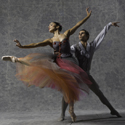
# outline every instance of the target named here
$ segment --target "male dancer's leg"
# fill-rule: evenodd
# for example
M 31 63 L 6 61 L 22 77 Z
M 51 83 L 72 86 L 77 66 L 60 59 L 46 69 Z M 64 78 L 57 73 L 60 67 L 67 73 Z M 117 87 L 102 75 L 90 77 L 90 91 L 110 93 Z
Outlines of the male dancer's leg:
M 118 117 L 122 117 L 120 115 L 109 102 L 108 100 L 103 94 L 99 88 L 98 84 L 96 82 L 90 74 L 89 77 L 89 78 L 92 83 L 93 84 L 88 87 L 99 97 L 99 98 L 103 104 L 107 106 L 110 110 L 111 111 L 111 115 L 116 115 Z
M 122 117 L 120 115 L 113 107 L 109 102 L 105 96 L 103 94 L 99 88 L 98 84 L 96 82 L 90 74 L 89 77 L 89 78 L 92 83 L 92 85 L 88 87 L 99 97 L 99 98 L 103 104 L 105 104 L 110 110 L 112 115 L 116 115 L 118 117 Z M 63 97 L 62 100 L 62 104 L 61 117 L 60 116 L 59 121 L 63 121 L 65 116 L 65 112 L 68 105 L 69 104 L 65 102 Z
M 59 121 L 63 121 L 65 117 L 65 112 L 67 108 L 68 105 L 69 104 L 65 102 L 64 97 L 62 99 L 62 104 L 61 115 L 59 119 Z

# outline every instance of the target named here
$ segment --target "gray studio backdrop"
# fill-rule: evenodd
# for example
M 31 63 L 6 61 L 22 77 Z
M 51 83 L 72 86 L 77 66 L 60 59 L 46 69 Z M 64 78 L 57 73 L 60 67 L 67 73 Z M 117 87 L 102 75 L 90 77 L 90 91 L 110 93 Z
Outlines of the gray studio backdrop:
M 111 27 L 100 47 L 96 52 L 93 57 L 91 73 L 100 86 L 100 88 L 111 103 L 116 109 L 125 109 L 125 93 L 125 76 L 125 40 L 124 42 L 125 34 L 125 15 L 124 13 L 125 9 L 125 0 L 59 0 L 0 0 L 0 58 L 4 55 L 13 55 L 19 57 L 23 57 L 31 53 L 54 52 L 49 46 L 41 48 L 27 49 L 21 49 L 15 46 L 14 39 L 18 39 L 23 45 L 38 42 L 40 42 L 45 39 L 52 37 L 53 34 L 49 33 L 48 28 L 49 22 L 56 21 L 61 23 L 63 27 L 63 32 L 68 29 L 75 25 L 75 24 L 86 16 L 86 7 L 90 7 L 92 14 L 88 21 L 77 30 L 75 34 L 71 36 L 70 40 L 70 44 L 78 43 L 78 36 L 79 30 L 83 28 L 89 31 L 90 35 L 89 43 L 98 35 L 98 34 L 106 24 L 112 21 L 120 21 L 120 27 Z M 14 63 L 0 61 L 0 111 L 31 111 L 54 110 L 61 110 L 61 101 L 62 95 L 60 92 L 47 88 L 41 89 L 33 86 L 31 87 L 26 87 L 22 82 L 17 80 L 15 76 L 16 72 L 16 68 Z M 75 104 L 75 110 L 108 110 L 99 100 L 95 95 L 95 94 L 90 91 L 90 95 L 85 96 L 83 99 Z

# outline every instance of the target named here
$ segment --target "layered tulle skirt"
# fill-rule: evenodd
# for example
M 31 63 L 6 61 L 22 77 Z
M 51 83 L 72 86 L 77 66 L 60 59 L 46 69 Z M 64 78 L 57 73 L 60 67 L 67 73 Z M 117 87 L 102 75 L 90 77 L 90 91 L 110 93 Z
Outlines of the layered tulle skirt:
M 53 89 L 55 89 L 59 91 L 63 94 L 65 101 L 69 103 L 73 101 L 73 102 L 79 100 L 80 95 L 84 92 L 87 92 L 88 94 L 88 85 L 92 84 L 91 83 L 87 75 L 79 66 L 75 64 L 74 59 L 73 57 L 63 58 L 58 58 L 53 55 L 49 54 L 40 54 L 34 53 L 36 54 L 30 54 L 25 57 L 21 58 L 17 58 L 19 59 L 19 62 L 17 62 L 17 73 L 16 75 L 19 80 L 23 81 L 24 84 L 28 86 L 30 86 L 34 85 L 40 87 L 40 88 L 49 87 Z

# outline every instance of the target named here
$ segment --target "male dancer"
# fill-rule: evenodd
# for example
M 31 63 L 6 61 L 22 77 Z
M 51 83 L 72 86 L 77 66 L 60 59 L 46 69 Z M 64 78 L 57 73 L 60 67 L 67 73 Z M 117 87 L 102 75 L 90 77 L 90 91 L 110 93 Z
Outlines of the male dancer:
M 89 38 L 89 32 L 84 29 L 79 32 L 79 38 L 80 42 L 71 46 L 71 50 L 74 54 L 75 53 L 76 58 L 78 59 L 79 65 L 88 75 L 92 83 L 93 84 L 88 87 L 99 97 L 99 98 L 103 104 L 107 106 L 111 112 L 111 115 L 116 115 L 117 117 L 121 117 L 121 116 L 113 107 L 109 102 L 105 96 L 104 96 L 99 87 L 99 86 L 90 74 L 90 68 L 93 55 L 96 49 L 97 49 L 104 38 L 107 32 L 111 26 L 120 27 L 116 24 L 119 22 L 113 22 L 111 23 L 110 21 L 110 23 L 106 25 L 103 29 L 94 40 L 90 43 L 87 42 Z M 68 105 L 64 100 L 64 97 L 62 100 L 62 111 L 61 116 L 59 120 L 62 121 L 64 120 L 65 114 L 66 109 Z

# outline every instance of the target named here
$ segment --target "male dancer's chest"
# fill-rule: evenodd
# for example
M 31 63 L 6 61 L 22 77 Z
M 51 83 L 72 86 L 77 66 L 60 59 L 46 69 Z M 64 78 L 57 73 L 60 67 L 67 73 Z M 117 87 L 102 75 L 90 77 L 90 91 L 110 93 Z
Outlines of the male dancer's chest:
M 78 59 L 79 65 L 83 70 L 87 72 L 90 68 L 91 62 L 94 52 L 94 47 L 90 45 L 87 45 L 85 49 L 80 43 L 76 45 L 75 50 L 76 50 L 75 53 L 76 58 Z

